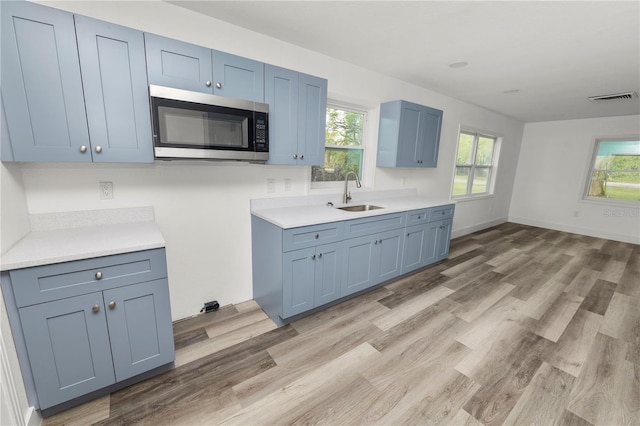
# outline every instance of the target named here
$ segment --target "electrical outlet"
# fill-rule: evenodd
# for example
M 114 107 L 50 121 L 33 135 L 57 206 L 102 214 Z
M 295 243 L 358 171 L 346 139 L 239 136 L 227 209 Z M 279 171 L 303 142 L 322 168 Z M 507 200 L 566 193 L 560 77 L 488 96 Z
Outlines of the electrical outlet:
M 99 189 L 100 199 L 103 200 L 107 200 L 112 199 L 114 198 L 113 189 L 113 183 L 111 182 L 99 182 Z
M 272 178 L 268 178 L 266 181 L 267 185 L 267 193 L 275 193 L 276 191 L 276 180 Z

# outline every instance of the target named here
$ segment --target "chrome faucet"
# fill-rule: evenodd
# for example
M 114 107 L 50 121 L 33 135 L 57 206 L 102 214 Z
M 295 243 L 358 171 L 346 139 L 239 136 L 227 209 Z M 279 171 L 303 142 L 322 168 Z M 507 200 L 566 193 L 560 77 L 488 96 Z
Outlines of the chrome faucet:
M 355 172 L 351 171 L 345 175 L 345 189 L 343 198 L 343 202 L 346 204 L 352 199 L 349 191 L 348 190 L 348 182 L 349 176 L 353 174 L 355 178 L 357 188 L 361 188 L 361 184 L 357 174 Z

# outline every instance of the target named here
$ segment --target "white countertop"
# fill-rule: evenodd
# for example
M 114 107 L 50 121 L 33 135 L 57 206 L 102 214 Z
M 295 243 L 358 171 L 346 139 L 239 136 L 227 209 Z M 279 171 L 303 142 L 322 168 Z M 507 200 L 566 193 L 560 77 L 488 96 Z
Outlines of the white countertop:
M 30 218 L 32 231 L 19 241 L 0 258 L 0 270 L 9 270 L 117 254 L 164 247 L 165 241 L 153 219 L 153 208 L 137 208 L 85 212 L 57 213 L 53 215 L 36 215 Z M 80 219 L 75 222 L 83 226 L 71 227 L 72 218 Z
M 352 192 L 354 199 L 347 205 L 371 204 L 383 208 L 374 210 L 359 212 L 352 212 L 340 210 L 335 207 L 345 206 L 342 202 L 337 202 L 335 194 L 323 195 L 317 195 L 306 197 L 293 197 L 265 200 L 252 200 L 251 209 L 252 214 L 278 226 L 284 229 L 346 220 L 428 208 L 455 203 L 446 199 L 435 199 L 424 197 L 418 197 L 413 190 L 404 190 L 400 191 L 386 191 L 361 193 L 357 196 Z M 325 205 L 330 201 L 334 203 L 334 207 Z

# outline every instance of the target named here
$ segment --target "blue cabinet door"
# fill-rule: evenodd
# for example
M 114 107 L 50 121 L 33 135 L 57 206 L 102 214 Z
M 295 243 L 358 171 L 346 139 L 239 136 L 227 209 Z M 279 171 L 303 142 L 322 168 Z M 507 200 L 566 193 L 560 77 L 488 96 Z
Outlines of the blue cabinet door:
M 84 91 L 87 100 L 86 109 L 94 162 L 153 162 L 154 158 L 151 131 L 149 99 L 143 33 L 132 29 L 81 16 L 75 16 L 75 20 Z
M 1 44 L 2 66 L 2 94 L 10 137 L 15 161 L 42 161 L 91 162 L 91 152 L 80 147 L 89 147 L 89 138 L 74 26 L 73 14 L 27 2 L 1 2 L 2 14 L 2 40 Z
M 171 362 L 175 359 L 168 285 L 167 278 L 104 291 L 104 305 L 107 312 L 107 319 L 116 380 L 120 381 Z
M 443 112 L 433 108 L 423 107 L 422 122 L 421 130 L 422 134 L 421 138 L 422 142 L 419 149 L 419 165 L 422 167 L 428 167 L 433 168 L 437 167 L 441 128 L 442 124 Z
M 341 243 L 337 243 L 318 246 L 316 250 L 315 281 L 315 294 L 314 305 L 315 307 L 323 305 L 339 298 L 341 291 L 341 281 L 342 271 L 341 267 L 342 253 L 342 247 Z
M 377 272 L 373 284 L 375 284 L 389 280 L 400 275 L 402 267 L 402 252 L 404 240 L 404 229 L 398 229 L 378 234 L 377 255 L 374 262 L 377 264 Z
M 452 220 L 451 219 L 447 220 L 442 220 L 439 224 L 437 229 L 436 246 L 437 246 L 436 253 L 436 260 L 441 260 L 447 258 L 449 253 L 450 242 L 452 227 Z
M 316 256 L 316 247 L 288 252 L 283 254 L 283 276 L 282 280 L 283 292 L 283 309 L 282 318 L 286 318 L 314 308 L 314 288 Z
M 438 257 L 438 238 L 440 226 L 440 220 L 435 222 L 429 222 L 426 227 L 425 246 L 425 256 L 423 262 L 425 266 L 434 263 L 439 260 Z
M 265 69 L 265 101 L 269 106 L 269 159 L 266 164 L 293 165 L 297 164 L 298 103 L 298 72 L 266 64 Z
M 298 120 L 299 120 L 298 129 L 298 165 L 324 165 L 324 159 L 326 122 L 327 88 L 327 80 L 321 78 L 299 73 Z
M 426 255 L 425 253 L 427 242 L 425 238 L 427 235 L 427 225 L 414 225 L 416 226 L 407 227 L 405 235 L 402 260 L 402 273 L 407 273 L 423 266 Z
M 420 167 L 419 161 L 420 151 L 420 138 L 422 134 L 421 130 L 423 117 L 423 112 L 419 105 L 403 102 L 401 107 L 400 122 L 397 150 L 397 167 Z
M 213 76 L 211 49 L 196 45 L 152 34 L 144 33 L 148 79 L 149 84 L 171 87 L 181 89 L 213 94 L 212 76 Z
M 107 325 L 101 292 L 88 294 L 30 306 L 18 309 L 33 375 L 40 408 L 44 409 L 107 386 L 115 382 Z
M 264 102 L 264 64 L 260 62 L 223 52 L 212 50 L 213 66 L 214 94 L 234 98 L 250 100 L 262 103 Z
M 344 254 L 342 268 L 342 275 L 341 296 L 345 296 L 370 287 L 375 282 L 378 266 L 375 262 L 378 252 L 377 235 L 370 235 L 361 237 L 349 239 L 344 241 Z

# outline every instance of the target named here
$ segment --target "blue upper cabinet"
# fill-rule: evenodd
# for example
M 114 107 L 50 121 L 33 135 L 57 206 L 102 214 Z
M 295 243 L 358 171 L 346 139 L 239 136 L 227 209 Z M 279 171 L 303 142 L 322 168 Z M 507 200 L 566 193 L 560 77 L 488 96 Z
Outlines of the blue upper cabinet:
M 405 101 L 392 101 L 381 104 L 378 143 L 377 167 L 437 167 L 438 154 L 443 111 Z
M 251 100 L 262 103 L 264 102 L 264 71 L 265 65 L 260 62 L 227 53 L 214 50 L 212 52 L 213 66 L 214 94 L 229 97 L 241 99 Z
M 265 65 L 265 103 L 269 104 L 270 152 L 268 164 L 293 165 L 322 165 L 324 161 L 327 91 L 327 80 L 271 65 Z
M 144 49 L 143 32 L 81 16 L 75 16 L 78 47 L 86 104 L 87 118 L 94 162 L 154 162 L 150 117 L 150 110 Z
M 212 77 L 213 73 L 211 53 L 210 49 L 184 42 L 152 34 L 144 33 L 145 42 L 148 79 L 149 84 L 171 87 L 211 94 L 213 93 Z
M 264 102 L 264 64 L 260 62 L 196 45 L 152 34 L 145 33 L 146 54 L 149 84 L 164 86 L 235 98 Z
M 90 146 L 74 25 L 73 14 L 27 2 L 2 2 L 2 97 L 15 161 L 51 161 L 90 162 L 92 158 L 88 147 Z

